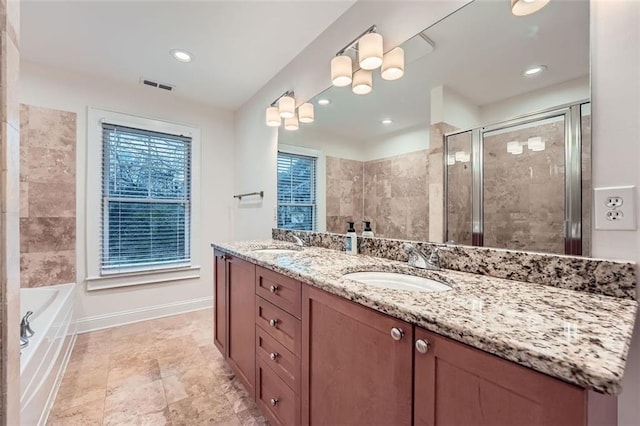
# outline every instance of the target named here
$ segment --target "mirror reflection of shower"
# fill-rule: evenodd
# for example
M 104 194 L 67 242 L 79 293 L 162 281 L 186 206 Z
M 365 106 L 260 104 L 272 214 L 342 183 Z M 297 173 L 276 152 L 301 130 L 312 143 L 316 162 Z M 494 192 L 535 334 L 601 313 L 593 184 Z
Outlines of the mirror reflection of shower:
M 507 122 L 460 132 L 456 131 L 445 136 L 446 162 L 446 240 L 453 240 L 461 244 L 535 251 L 550 253 L 588 254 L 590 227 L 590 116 L 589 103 L 585 102 L 526 116 Z

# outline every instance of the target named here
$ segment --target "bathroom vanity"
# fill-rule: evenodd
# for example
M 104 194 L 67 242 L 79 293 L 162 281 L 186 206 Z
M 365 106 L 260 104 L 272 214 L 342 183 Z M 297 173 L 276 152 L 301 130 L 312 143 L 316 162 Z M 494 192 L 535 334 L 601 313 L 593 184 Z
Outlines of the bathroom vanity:
M 350 256 L 340 251 L 317 247 L 298 248 L 284 241 L 215 244 L 215 342 L 264 414 L 275 424 L 408 424 L 425 425 L 450 424 L 616 424 L 616 401 L 637 308 L 636 301 L 449 270 L 434 272 L 410 268 L 403 262 L 369 256 Z M 341 277 L 355 271 L 390 271 L 424 276 L 453 286 L 449 292 L 422 292 L 376 288 Z

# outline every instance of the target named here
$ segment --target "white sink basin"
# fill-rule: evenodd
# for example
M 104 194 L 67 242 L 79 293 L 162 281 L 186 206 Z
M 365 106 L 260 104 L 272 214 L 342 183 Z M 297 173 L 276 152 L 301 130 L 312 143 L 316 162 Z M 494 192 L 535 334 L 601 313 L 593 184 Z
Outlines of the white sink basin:
M 382 288 L 404 290 L 431 292 L 436 291 L 445 291 L 453 289 L 449 285 L 430 279 L 422 277 L 390 272 L 356 272 L 343 275 L 343 277 L 352 280 L 361 282 L 368 285 Z
M 295 253 L 299 251 L 299 250 L 290 249 L 278 248 L 263 248 L 265 249 L 260 249 L 254 250 L 254 252 L 261 253 L 282 254 Z

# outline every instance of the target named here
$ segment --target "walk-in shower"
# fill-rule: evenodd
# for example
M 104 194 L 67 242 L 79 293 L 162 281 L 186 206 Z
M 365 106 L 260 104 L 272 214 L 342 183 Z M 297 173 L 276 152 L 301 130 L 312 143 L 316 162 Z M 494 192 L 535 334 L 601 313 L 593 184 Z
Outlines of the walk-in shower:
M 590 206 L 591 202 L 590 135 L 590 105 L 587 101 L 544 111 L 493 125 L 445 134 L 445 238 L 460 244 L 578 255 L 588 255 L 590 251 Z

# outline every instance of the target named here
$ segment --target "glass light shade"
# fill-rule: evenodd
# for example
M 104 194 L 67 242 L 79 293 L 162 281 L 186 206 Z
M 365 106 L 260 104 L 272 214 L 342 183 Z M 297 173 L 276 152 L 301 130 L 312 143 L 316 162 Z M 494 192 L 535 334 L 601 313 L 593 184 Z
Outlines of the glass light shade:
M 278 104 L 278 108 L 280 117 L 285 118 L 291 118 L 295 116 L 295 98 L 288 96 L 284 96 L 279 99 Z
M 338 87 L 342 87 L 347 86 L 352 83 L 352 62 L 351 57 L 344 55 L 334 57 L 331 61 L 331 80 L 333 85 Z
M 400 47 L 396 47 L 384 55 L 381 70 L 381 77 L 386 80 L 394 80 L 398 79 L 402 77 L 404 73 L 404 50 Z
M 447 154 L 447 165 L 454 165 L 456 161 L 455 160 L 455 156 L 453 154 L 449 154 L 448 156 Z
M 463 151 L 456 151 L 454 155 L 454 160 L 462 163 L 466 156 L 466 153 Z
M 372 72 L 367 70 L 362 69 L 355 72 L 353 76 L 352 89 L 353 93 L 361 95 L 370 93 L 372 89 Z
M 542 151 L 545 149 L 545 143 L 542 139 L 541 137 L 531 137 L 533 138 L 529 138 L 527 143 L 530 150 L 535 152 Z
M 507 142 L 507 152 L 511 153 L 515 153 L 519 151 L 522 152 L 522 145 L 517 141 Z
M 309 103 L 305 103 L 301 105 L 300 105 L 298 109 L 298 113 L 299 121 L 302 123 L 312 123 L 314 120 L 314 108 L 313 104 Z
M 372 70 L 381 66 L 383 62 L 383 39 L 381 35 L 376 33 L 369 33 L 361 37 L 358 42 L 358 58 L 360 67 L 365 70 Z
M 281 124 L 281 118 L 277 107 L 268 107 L 266 110 L 266 125 L 270 127 L 279 127 Z
M 536 12 L 544 7 L 550 0 L 511 0 L 511 10 L 513 15 L 518 16 L 525 16 Z
M 299 126 L 298 117 L 294 115 L 293 117 L 287 118 L 284 121 L 284 128 L 291 131 L 298 130 Z
M 466 163 L 470 162 L 471 157 L 470 154 L 471 153 L 464 153 L 464 157 L 461 160 L 461 162 Z
M 519 144 L 519 146 L 508 152 L 514 155 L 518 155 L 523 153 L 523 145 Z

